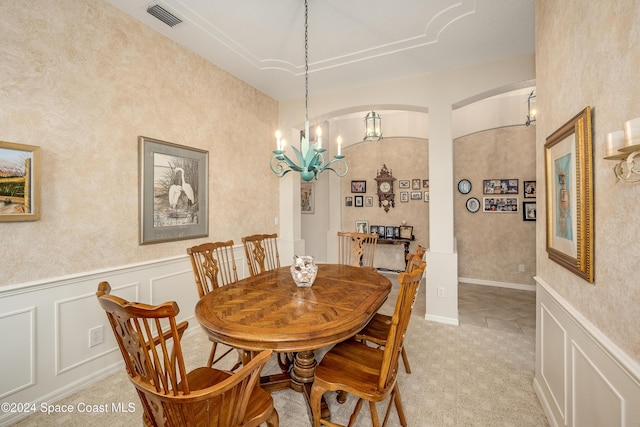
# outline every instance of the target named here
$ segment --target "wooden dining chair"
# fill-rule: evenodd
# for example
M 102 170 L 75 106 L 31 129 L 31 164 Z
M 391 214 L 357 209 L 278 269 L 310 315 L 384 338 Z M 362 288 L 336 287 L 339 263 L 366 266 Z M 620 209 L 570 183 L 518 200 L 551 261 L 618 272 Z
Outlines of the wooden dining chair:
M 211 242 L 187 248 L 187 252 L 190 257 L 197 289 L 200 299 L 207 294 L 218 287 L 227 285 L 238 281 L 237 272 L 233 249 L 234 241 L 230 240 L 225 242 Z M 215 355 L 218 343 L 213 338 L 209 337 L 212 344 L 207 366 L 211 367 L 235 349 L 231 348 L 216 358 Z M 231 370 L 234 371 L 241 365 L 241 358 L 239 355 L 238 360 Z
M 424 255 L 426 252 L 426 248 L 417 243 L 416 248 L 415 247 L 416 252 L 407 254 L 406 258 L 407 262 L 405 272 L 410 273 L 415 267 L 420 265 L 420 263 L 424 257 Z
M 256 356 L 235 374 L 204 366 L 187 373 L 180 340 L 188 322 L 175 323 L 179 308 L 175 302 L 167 302 L 157 306 L 128 301 L 110 294 L 111 288 L 107 282 L 101 282 L 96 293 L 100 305 L 105 310 L 124 360 L 127 372 L 141 400 L 144 412 L 143 421 L 146 426 L 258 426 L 266 422 L 269 427 L 277 427 L 279 422 L 271 395 L 259 387 L 260 371 L 268 360 L 272 352 L 264 351 Z
M 377 234 L 372 234 L 352 232 L 344 232 L 340 231 L 337 233 L 338 239 L 338 263 L 359 267 L 361 266 L 365 267 L 374 268 L 374 259 L 378 236 Z
M 371 342 L 381 347 L 385 346 L 389 330 L 391 325 L 392 317 L 388 315 L 380 313 L 376 313 L 366 326 L 354 338 L 363 342 Z M 405 273 L 412 273 L 414 270 L 422 268 L 424 271 L 427 262 L 422 259 L 426 250 L 421 252 L 420 248 L 424 249 L 419 244 L 416 253 L 411 253 L 407 256 L 408 260 Z M 407 354 L 403 344 L 401 347 L 401 354 L 406 373 L 410 374 L 411 370 Z
M 280 263 L 277 242 L 277 234 L 255 234 L 257 235 L 246 236 L 242 238 L 244 248 L 249 269 L 250 276 L 254 276 L 280 267 Z
M 419 268 L 414 269 L 412 273 L 399 273 L 400 286 L 399 293 L 384 349 L 370 346 L 354 339 L 339 343 L 326 353 L 316 368 L 311 394 L 311 403 L 314 427 L 322 425 L 333 426 L 341 425 L 321 418 L 321 399 L 326 391 L 343 391 L 355 395 L 358 399 L 348 425 L 353 425 L 365 399 L 369 404 L 373 427 L 386 426 L 393 405 L 395 405 L 402 427 L 407 424 L 397 383 L 398 360 L 403 343 L 413 307 L 426 262 Z M 383 422 L 381 425 L 376 404 L 389 396 L 389 402 Z

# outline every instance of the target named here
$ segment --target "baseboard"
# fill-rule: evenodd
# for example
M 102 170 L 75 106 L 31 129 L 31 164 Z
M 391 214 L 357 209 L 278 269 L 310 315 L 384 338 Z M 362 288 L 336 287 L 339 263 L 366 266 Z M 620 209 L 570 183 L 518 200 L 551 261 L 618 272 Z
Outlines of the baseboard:
M 458 282 L 470 284 L 499 287 L 529 291 L 535 291 L 537 286 L 533 285 L 521 284 L 506 282 L 500 282 L 478 279 L 459 277 Z
M 537 379 L 538 378 L 534 378 L 533 383 L 534 392 L 535 392 L 542 407 L 546 417 L 551 427 L 559 427 L 558 423 L 553 416 L 553 413 L 544 393 Z
M 459 321 L 458 319 L 440 316 L 427 314 L 426 316 L 425 314 L 425 320 L 433 321 L 439 323 L 441 323 L 454 326 L 459 326 Z

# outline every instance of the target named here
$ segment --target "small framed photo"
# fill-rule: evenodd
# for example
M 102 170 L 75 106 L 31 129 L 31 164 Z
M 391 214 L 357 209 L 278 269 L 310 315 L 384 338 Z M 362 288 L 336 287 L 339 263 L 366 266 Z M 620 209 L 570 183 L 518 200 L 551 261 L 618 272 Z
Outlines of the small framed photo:
M 409 194 L 407 191 L 404 191 L 400 192 L 400 201 L 403 203 L 407 203 L 409 200 Z
M 422 198 L 422 192 L 420 191 L 412 191 L 411 194 L 411 200 L 421 200 Z
M 413 230 L 413 226 L 400 226 L 399 229 L 399 237 L 402 239 L 409 239 L 409 241 L 412 237 Z
M 361 233 L 369 233 L 369 230 L 368 221 L 364 220 L 356 220 L 355 222 L 356 228 L 356 232 Z
M 524 181 L 524 198 L 536 198 L 536 181 Z
M 423 188 L 428 189 L 429 189 L 429 181 L 428 179 L 424 179 L 423 178 L 422 183 Z
M 352 180 L 351 183 L 351 192 L 354 193 L 366 193 L 366 181 L 362 180 Z
M 40 220 L 40 186 L 41 178 L 40 147 L 36 146 L 0 141 L 0 222 L 29 221 Z
M 399 188 L 402 189 L 409 189 L 410 187 L 410 180 L 399 180 Z
M 365 207 L 373 207 L 373 196 L 366 196 L 365 199 Z
M 387 227 L 379 225 L 378 228 L 378 234 L 379 238 L 385 238 L 386 228 Z
M 386 226 L 386 233 L 385 238 L 392 239 L 394 236 L 394 227 L 392 226 Z
M 522 203 L 523 207 L 523 220 L 526 221 L 536 221 L 536 202 L 534 201 L 525 201 Z
M 419 179 L 412 179 L 412 190 L 420 190 L 421 188 L 421 180 Z
M 369 228 L 369 233 L 374 234 L 378 234 L 378 230 L 379 226 L 377 225 L 371 225 Z
M 519 211 L 518 197 L 483 197 L 483 212 L 515 213 Z
M 393 238 L 395 239 L 399 239 L 400 235 L 400 227 L 398 226 L 394 226 L 393 229 Z
M 363 196 L 354 196 L 354 203 L 355 207 L 363 207 Z
M 348 207 L 354 206 L 353 205 L 353 197 L 351 196 L 346 196 L 345 199 L 345 206 Z
M 424 202 L 429 202 L 429 191 L 424 191 Z

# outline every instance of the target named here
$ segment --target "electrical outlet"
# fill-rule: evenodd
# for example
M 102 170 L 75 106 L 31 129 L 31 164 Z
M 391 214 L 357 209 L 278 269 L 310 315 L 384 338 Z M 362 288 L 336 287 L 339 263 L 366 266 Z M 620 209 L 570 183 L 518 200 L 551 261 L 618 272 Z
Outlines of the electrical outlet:
M 525 270 L 525 265 L 523 264 L 519 264 L 518 269 L 519 272 L 524 272 Z
M 103 325 L 100 325 L 89 330 L 89 346 L 90 348 L 98 345 L 104 342 L 104 330 Z
M 444 289 L 443 287 L 438 287 L 437 290 L 437 296 L 440 298 L 444 298 L 445 294 Z

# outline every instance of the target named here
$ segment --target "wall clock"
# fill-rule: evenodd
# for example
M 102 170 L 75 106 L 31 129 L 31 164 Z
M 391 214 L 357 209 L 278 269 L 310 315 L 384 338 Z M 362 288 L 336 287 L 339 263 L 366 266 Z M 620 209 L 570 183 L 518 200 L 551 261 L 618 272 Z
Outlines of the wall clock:
M 462 194 L 468 194 L 471 190 L 472 186 L 470 181 L 467 179 L 463 179 L 458 182 L 458 191 Z
M 474 197 L 470 197 L 466 202 L 466 207 L 469 212 L 474 213 L 478 211 L 480 207 L 480 203 L 478 199 Z
M 379 200 L 379 207 L 383 207 L 386 213 L 390 208 L 395 206 L 395 197 L 393 183 L 396 179 L 392 176 L 392 172 L 388 170 L 385 163 L 380 171 L 378 171 L 375 179 L 377 184 L 377 193 Z

